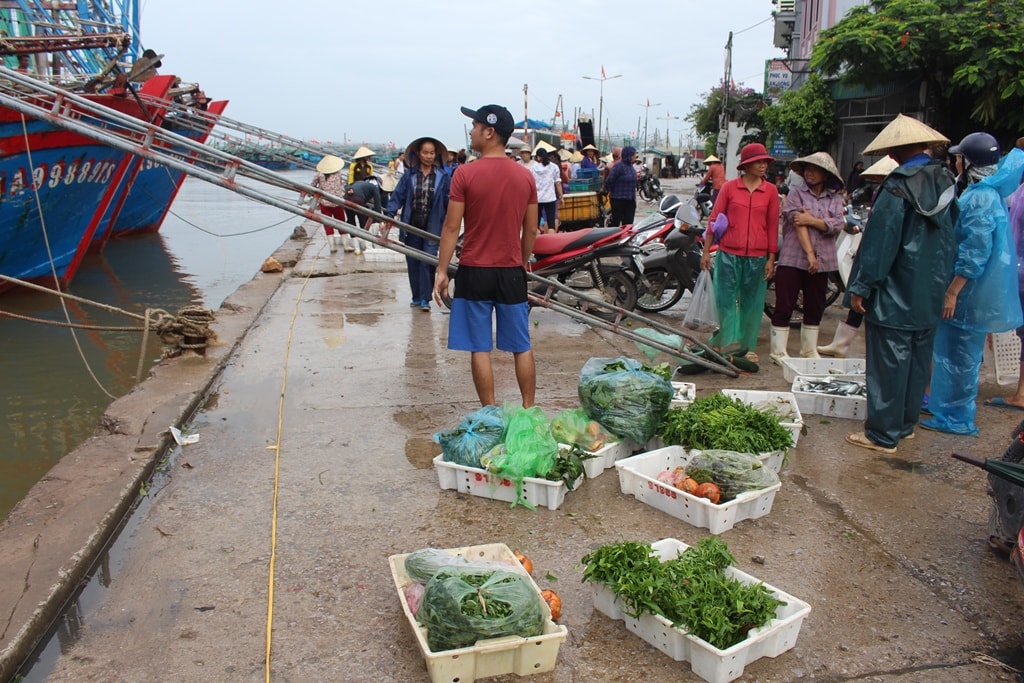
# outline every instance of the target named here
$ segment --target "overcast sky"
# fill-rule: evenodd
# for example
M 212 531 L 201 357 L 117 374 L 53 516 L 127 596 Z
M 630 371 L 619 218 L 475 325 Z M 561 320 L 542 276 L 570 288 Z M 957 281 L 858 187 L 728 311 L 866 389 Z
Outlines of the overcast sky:
M 691 129 L 684 117 L 697 100 L 724 77 L 727 34 L 734 32 L 732 71 L 735 82 L 762 91 L 765 60 L 784 56 L 772 43 L 771 0 L 658 0 L 639 2 L 600 0 L 563 0 L 556 2 L 493 3 L 467 0 L 292 0 L 286 3 L 262 3 L 251 0 L 142 0 L 143 45 L 165 55 L 160 73 L 173 73 L 190 82 L 198 82 L 212 99 L 230 99 L 225 116 L 302 139 L 404 144 L 425 134 L 462 147 L 467 120 L 458 107 L 497 103 L 508 107 L 517 121 L 523 118 L 525 84 L 529 118 L 551 121 L 560 102 L 570 126 L 577 109 L 601 118 L 614 134 L 642 133 L 646 115 L 649 144 L 657 127 L 663 140 L 666 126 L 674 144 Z

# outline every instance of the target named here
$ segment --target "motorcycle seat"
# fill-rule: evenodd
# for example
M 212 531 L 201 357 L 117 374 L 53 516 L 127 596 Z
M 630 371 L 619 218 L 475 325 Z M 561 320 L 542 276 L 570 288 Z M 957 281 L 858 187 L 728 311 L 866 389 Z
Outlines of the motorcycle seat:
M 547 256 L 557 254 L 591 245 L 621 231 L 617 226 L 608 228 L 594 228 L 570 232 L 538 235 L 534 245 L 533 251 L 536 256 Z

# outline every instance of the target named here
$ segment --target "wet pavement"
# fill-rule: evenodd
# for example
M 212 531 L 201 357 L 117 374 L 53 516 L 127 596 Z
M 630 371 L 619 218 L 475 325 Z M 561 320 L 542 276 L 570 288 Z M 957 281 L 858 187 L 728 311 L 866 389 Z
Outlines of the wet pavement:
M 430 461 L 439 450 L 430 437 L 477 407 L 466 354 L 446 351 L 447 316 L 410 307 L 404 266 L 328 255 L 318 234 L 285 275 L 266 276 L 228 300 L 221 347 L 208 358 L 188 361 L 193 378 L 214 377 L 208 389 L 181 372 L 176 405 L 196 407 L 187 431 L 199 434 L 199 443 L 173 449 L 101 569 L 102 583 L 76 604 L 75 625 L 49 664 L 29 680 L 72 681 L 252 681 L 264 676 L 268 616 L 272 618 L 272 681 L 429 681 L 429 677 L 397 598 L 386 558 L 421 548 L 503 543 L 532 557 L 536 582 L 561 594 L 567 636 L 554 671 L 530 677 L 537 682 L 699 680 L 686 663 L 673 661 L 594 609 L 589 585 L 580 584 L 579 558 L 605 542 L 673 537 L 690 544 L 709 534 L 622 494 L 614 468 L 571 492 L 558 510 L 531 510 L 441 489 Z M 948 457 L 954 449 L 997 459 L 1022 414 L 979 406 L 980 438 L 954 437 L 920 430 L 888 457 L 847 445 L 843 439 L 859 422 L 805 415 L 806 430 L 781 473 L 782 486 L 767 517 L 740 522 L 722 535 L 742 570 L 812 605 L 793 650 L 748 664 L 741 681 L 867 681 L 911 683 L 1023 680 L 994 659 L 1024 669 L 1024 590 L 1010 565 L 987 548 L 988 500 L 983 472 Z M 117 495 L 131 500 L 133 482 L 104 482 L 74 506 L 67 504 L 73 486 L 20 505 L 0 530 L 0 557 L 7 556 L 0 602 L 8 624 L 1 641 L 7 653 L 46 587 L 64 580 L 67 556 L 87 544 L 66 529 L 96 528 Z M 578 372 L 589 357 L 639 356 L 632 342 L 550 311 L 534 309 L 532 333 L 538 368 L 538 402 L 549 415 L 576 405 Z M 168 408 L 153 411 L 154 396 L 142 392 L 107 413 L 125 412 L 119 450 L 69 470 L 61 480 L 155 456 L 138 444 L 156 442 Z M 789 390 L 779 367 L 763 365 L 760 372 L 734 379 L 710 372 L 692 377 L 701 396 L 723 388 Z M 509 355 L 495 354 L 498 400 L 519 400 Z M 826 342 L 846 311 L 834 306 L 821 329 Z M 988 372 L 978 400 L 1005 393 Z M 76 525 L 57 515 L 45 501 L 75 513 Z M 767 358 L 768 319 L 764 319 L 759 352 Z M 270 561 L 274 560 L 272 614 L 268 614 Z M 680 322 L 685 302 L 660 318 Z

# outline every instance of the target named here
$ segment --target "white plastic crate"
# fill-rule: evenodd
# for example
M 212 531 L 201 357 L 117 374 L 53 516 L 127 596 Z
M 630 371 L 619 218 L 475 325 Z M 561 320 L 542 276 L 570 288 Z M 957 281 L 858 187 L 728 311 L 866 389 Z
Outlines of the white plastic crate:
M 866 373 L 866 359 L 848 358 L 815 358 L 789 357 L 781 359 L 783 376 L 787 382 L 792 382 L 796 376 L 853 375 Z
M 368 248 L 362 253 L 366 262 L 386 262 L 405 263 L 405 257 L 402 253 L 386 248 Z
M 781 482 L 764 489 L 744 492 L 731 501 L 716 505 L 705 499 L 684 492 L 657 480 L 657 475 L 663 471 L 670 471 L 679 466 L 685 466 L 694 455 L 680 446 L 670 446 L 634 456 L 616 462 L 622 493 L 633 496 L 644 503 L 697 527 L 706 528 L 713 534 L 719 534 L 732 528 L 736 522 L 762 517 L 770 512 L 776 493 L 781 488 Z
M 437 652 L 431 651 L 427 644 L 427 630 L 417 622 L 409 607 L 405 597 L 405 588 L 414 581 L 405 570 L 405 560 L 408 554 L 389 556 L 390 568 L 403 610 L 417 641 L 433 683 L 470 683 L 481 678 L 513 673 L 523 676 L 551 671 L 555 666 L 559 648 L 567 636 L 567 628 L 554 623 L 550 618 L 550 611 L 545 602 L 542 606 L 548 616 L 541 635 L 527 638 L 512 636 L 479 641 L 474 646 Z M 489 544 L 445 550 L 450 553 L 476 561 L 497 561 L 509 564 L 509 570 L 528 576 L 539 600 L 544 603 L 537 585 L 516 560 L 512 551 L 504 544 Z
M 795 376 L 791 389 L 803 414 L 809 414 L 848 419 L 862 420 L 866 418 L 867 407 L 866 396 L 853 396 L 831 395 L 812 392 L 799 391 L 799 386 L 806 381 L 822 381 L 822 376 L 805 377 L 801 376 Z M 864 381 L 864 375 L 836 375 L 832 378 L 839 380 Z
M 593 453 L 596 457 L 584 460 L 584 468 L 587 478 L 592 479 L 600 475 L 607 469 L 613 467 L 617 460 L 632 455 L 631 444 L 627 439 L 609 443 L 596 451 L 585 451 L 589 453 Z M 560 443 L 561 449 L 570 447 Z
M 442 453 L 432 460 L 438 476 L 440 489 L 452 489 L 480 497 L 513 503 L 517 498 L 517 486 L 515 482 L 479 468 L 469 467 L 445 461 Z M 522 499 L 537 507 L 546 507 L 552 510 L 557 509 L 563 502 L 568 489 L 563 482 L 544 479 L 526 477 L 522 484 Z M 583 482 L 582 476 L 575 482 L 574 490 Z
M 690 405 L 696 399 L 696 387 L 695 383 L 671 381 L 673 389 L 673 396 L 669 407 L 679 407 L 684 408 Z
M 804 619 L 811 611 L 810 605 L 768 584 L 762 584 L 777 599 L 787 604 L 778 607 L 774 618 L 762 627 L 751 630 L 746 639 L 725 650 L 719 649 L 680 628 L 675 628 L 669 620 L 661 616 L 645 614 L 635 619 L 626 614 L 613 592 L 606 585 L 594 583 L 594 608 L 611 618 L 624 621 L 627 629 L 677 661 L 688 661 L 694 673 L 710 683 L 727 683 L 743 675 L 745 666 L 763 657 L 775 658 L 794 647 Z M 662 561 L 673 558 L 690 546 L 675 539 L 670 538 L 652 543 L 652 548 Z M 731 566 L 725 570 L 726 575 L 745 584 L 760 583 L 756 578 Z
M 1020 365 L 1021 342 L 1015 331 L 990 334 L 992 353 L 996 382 L 1001 385 L 1016 383 L 1019 375 Z
M 780 424 L 790 431 L 794 448 L 797 444 L 804 425 L 800 408 L 792 392 L 778 392 L 755 390 L 742 390 L 724 389 L 720 392 L 731 398 L 736 398 L 749 405 L 780 415 Z

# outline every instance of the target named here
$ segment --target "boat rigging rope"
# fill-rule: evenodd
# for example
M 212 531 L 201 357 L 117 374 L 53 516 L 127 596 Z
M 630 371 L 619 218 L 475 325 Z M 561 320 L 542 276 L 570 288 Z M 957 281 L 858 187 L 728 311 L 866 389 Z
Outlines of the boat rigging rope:
M 271 662 L 276 552 L 277 526 L 280 473 L 281 444 L 283 427 L 283 417 L 287 385 L 288 363 L 295 324 L 306 286 L 316 269 L 315 264 L 323 248 L 322 245 L 313 258 L 313 265 L 304 278 L 296 298 L 286 340 L 281 388 L 279 398 L 276 443 L 268 448 L 275 450 L 275 455 L 271 523 L 270 556 L 268 572 L 268 603 L 266 625 L 265 670 L 265 683 L 271 683 Z
M 41 229 L 50 265 L 55 287 L 57 292 L 61 291 L 60 279 L 57 272 L 46 227 L 44 214 L 39 194 L 39 188 L 37 182 L 32 182 L 33 194 L 38 212 Z M 74 328 L 68 328 L 81 360 L 87 372 L 99 389 L 111 400 L 116 400 L 115 396 L 103 386 L 86 358 Z M 30 176 L 35 181 L 35 169 L 27 129 L 27 122 L 25 114 L 21 112 L 20 116 L 27 160 Z M 65 300 L 61 297 L 60 302 L 67 324 L 72 323 Z

